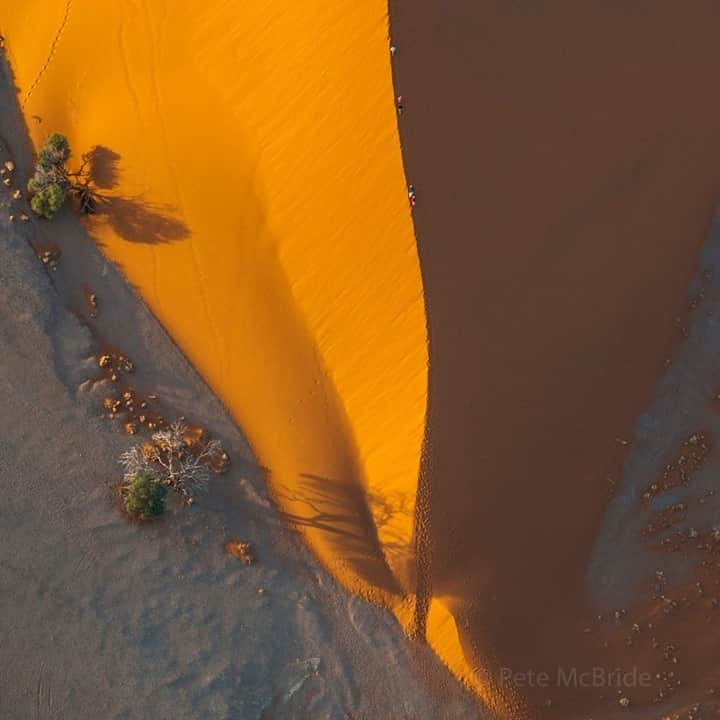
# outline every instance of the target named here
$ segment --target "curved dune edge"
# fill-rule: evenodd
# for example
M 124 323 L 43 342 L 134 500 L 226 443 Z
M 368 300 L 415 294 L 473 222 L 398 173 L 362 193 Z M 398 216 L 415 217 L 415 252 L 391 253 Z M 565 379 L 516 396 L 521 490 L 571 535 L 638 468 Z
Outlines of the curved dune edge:
M 473 652 L 464 647 L 458 626 L 458 621 L 451 609 L 452 602 L 447 598 L 433 598 L 429 605 L 427 619 L 427 637 L 429 645 L 454 675 L 470 690 L 474 693 L 499 717 L 511 717 L 523 720 L 529 717 L 527 707 L 519 696 L 509 688 L 504 688 L 488 674 L 487 669 L 492 664 L 467 659 L 473 656 Z

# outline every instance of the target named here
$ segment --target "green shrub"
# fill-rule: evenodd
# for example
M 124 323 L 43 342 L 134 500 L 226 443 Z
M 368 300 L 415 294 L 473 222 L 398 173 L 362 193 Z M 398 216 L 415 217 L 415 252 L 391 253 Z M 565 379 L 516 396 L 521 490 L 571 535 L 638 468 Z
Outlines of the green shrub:
M 39 152 L 34 174 L 28 182 L 27 187 L 32 196 L 30 202 L 32 210 L 39 216 L 50 219 L 55 216 L 64 203 L 68 192 L 74 186 L 65 165 L 71 154 L 70 146 L 66 137 L 58 133 L 52 133 Z
M 33 211 L 37 214 L 48 219 L 52 219 L 60 209 L 64 203 L 66 198 L 66 190 L 59 183 L 54 183 L 46 186 L 36 192 L 31 199 L 30 204 Z
M 63 135 L 59 133 L 54 133 L 49 136 L 44 147 L 39 151 L 37 165 L 42 168 L 48 169 L 54 166 L 63 165 L 67 162 L 71 155 L 71 150 L 67 138 Z
M 167 492 L 167 488 L 145 473 L 139 472 L 128 480 L 125 487 L 126 491 L 123 502 L 125 511 L 142 519 L 148 519 L 162 515 L 164 511 Z

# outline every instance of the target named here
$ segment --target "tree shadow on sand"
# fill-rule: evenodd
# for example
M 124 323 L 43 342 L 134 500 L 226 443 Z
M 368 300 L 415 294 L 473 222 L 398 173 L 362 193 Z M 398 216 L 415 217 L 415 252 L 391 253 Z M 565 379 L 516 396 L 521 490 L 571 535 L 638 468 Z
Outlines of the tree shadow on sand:
M 189 230 L 185 224 L 173 216 L 174 208 L 168 205 L 146 202 L 141 196 L 127 197 L 107 194 L 100 191 L 110 191 L 118 185 L 120 175 L 119 162 L 122 156 L 107 147 L 98 145 L 83 156 L 83 162 L 87 170 L 87 176 L 93 190 L 93 209 L 96 216 L 106 221 L 118 236 L 129 242 L 153 244 L 175 242 L 189 237 Z
M 388 566 L 378 539 L 376 526 L 369 508 L 364 489 L 359 485 L 309 473 L 300 473 L 297 479 L 297 486 L 292 490 L 276 488 L 275 493 L 277 499 L 286 509 L 280 509 L 280 516 L 293 525 L 314 529 L 322 534 L 323 542 L 332 549 L 332 553 L 372 585 L 400 597 L 404 592 Z M 294 512 L 287 509 L 289 504 L 295 508 Z

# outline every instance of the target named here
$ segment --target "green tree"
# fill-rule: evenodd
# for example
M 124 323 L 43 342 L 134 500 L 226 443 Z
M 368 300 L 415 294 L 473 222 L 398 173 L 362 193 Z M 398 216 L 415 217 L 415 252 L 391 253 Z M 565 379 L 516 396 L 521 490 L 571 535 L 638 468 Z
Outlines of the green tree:
M 30 203 L 32 209 L 36 214 L 51 220 L 64 204 L 66 197 L 66 191 L 64 187 L 58 183 L 51 183 L 36 191 L 32 197 Z
M 62 166 L 68 161 L 71 156 L 71 151 L 69 143 L 66 137 L 59 133 L 52 133 L 49 137 L 44 146 L 38 153 L 38 166 L 48 169 L 54 166 Z
M 79 172 L 71 173 L 66 169 L 66 163 L 72 155 L 69 143 L 65 136 L 59 133 L 53 133 L 48 138 L 44 146 L 39 150 L 34 174 L 28 182 L 27 187 L 31 196 L 31 207 L 35 213 L 42 217 L 49 219 L 55 216 L 64 203 L 69 192 L 90 194 L 87 174 L 84 162 Z M 91 201 L 87 200 L 82 207 L 91 206 Z
M 125 511 L 142 519 L 148 519 L 162 515 L 164 511 L 167 492 L 166 486 L 157 481 L 147 474 L 138 471 L 133 477 L 127 478 L 124 488 L 125 494 L 123 503 Z

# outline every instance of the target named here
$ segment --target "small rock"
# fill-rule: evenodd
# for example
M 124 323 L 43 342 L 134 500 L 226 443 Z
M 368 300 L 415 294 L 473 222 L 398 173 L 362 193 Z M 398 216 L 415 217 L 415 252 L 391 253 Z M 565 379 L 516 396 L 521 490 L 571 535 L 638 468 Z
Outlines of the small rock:
M 622 696 L 618 701 L 619 705 L 624 708 L 628 708 L 630 706 L 631 702 L 629 698 L 625 696 Z
M 10 172 L 14 171 L 15 167 L 14 161 L 8 160 L 4 162 L 4 165 L 7 171 Z
M 9 177 L 5 177 L 3 180 L 3 184 L 8 187 L 10 187 L 12 183 L 11 179 Z
M 224 543 L 224 550 L 235 557 L 245 564 L 251 564 L 255 561 L 253 550 L 251 544 L 247 542 L 237 541 L 232 541 Z
M 26 222 L 28 222 L 30 219 L 28 215 L 24 213 L 21 213 L 20 216 L 21 221 Z
M 137 424 L 131 421 L 126 423 L 125 422 L 124 428 L 127 434 L 133 435 L 137 433 Z
M 13 199 L 19 199 L 22 197 L 22 193 L 20 189 L 16 189 L 12 194 Z

